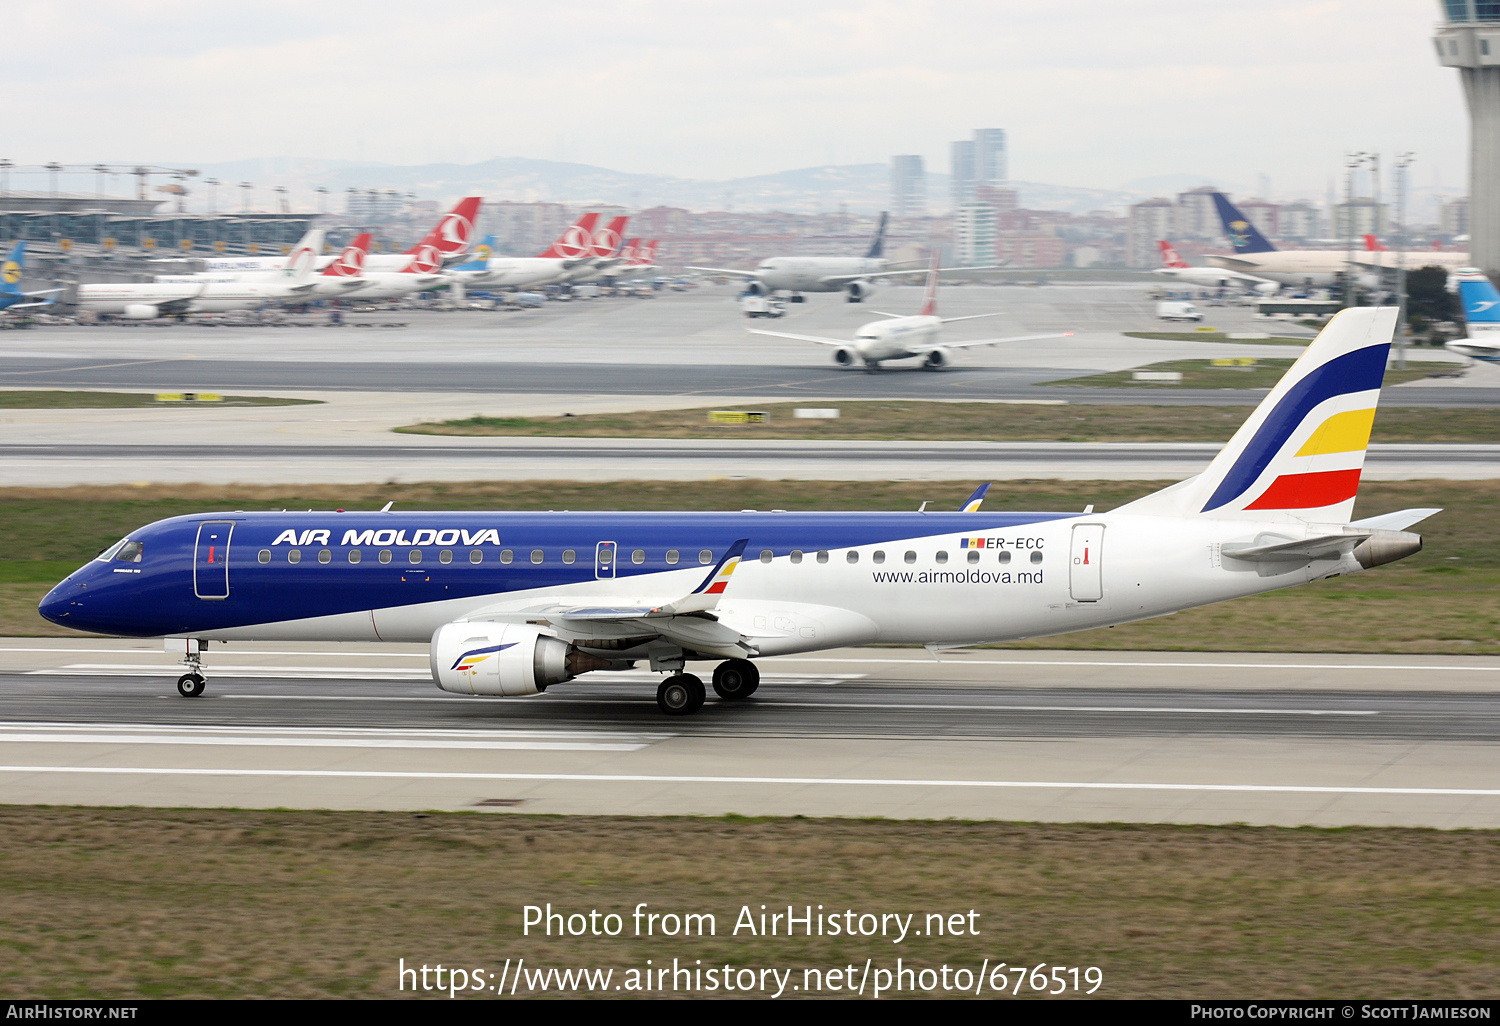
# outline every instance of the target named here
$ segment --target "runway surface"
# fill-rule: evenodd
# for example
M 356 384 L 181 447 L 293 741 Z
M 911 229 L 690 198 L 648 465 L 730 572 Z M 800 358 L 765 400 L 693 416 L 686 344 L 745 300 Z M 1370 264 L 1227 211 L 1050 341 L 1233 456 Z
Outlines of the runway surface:
M 174 694 L 175 667 L 153 642 L 8 638 L 0 643 L 0 785 L 10 801 L 158 805 L 222 805 L 413 809 L 509 808 L 543 813 L 780 814 L 1348 825 L 1500 827 L 1500 659 L 1329 655 L 1090 653 L 973 650 L 932 657 L 905 649 L 860 649 L 760 662 L 765 682 L 753 700 L 709 703 L 694 717 L 666 718 L 655 709 L 653 673 L 596 674 L 527 699 L 487 700 L 448 695 L 431 686 L 423 646 L 240 644 L 210 653 L 208 694 L 188 701 Z
M 385 435 L 404 439 L 399 445 L 373 438 L 359 445 L 320 445 L 285 437 L 280 444 L 0 444 L 0 478 L 14 486 L 55 486 L 138 482 L 252 483 L 410 481 L 498 479 L 691 480 L 728 476 L 758 479 L 871 480 L 951 480 L 978 477 L 1148 480 L 1182 478 L 1202 470 L 1221 446 L 1192 443 L 1127 443 L 867 442 L 510 438 L 467 438 Z M 1500 478 L 1500 445 L 1378 444 L 1370 447 L 1364 475 L 1371 480 Z

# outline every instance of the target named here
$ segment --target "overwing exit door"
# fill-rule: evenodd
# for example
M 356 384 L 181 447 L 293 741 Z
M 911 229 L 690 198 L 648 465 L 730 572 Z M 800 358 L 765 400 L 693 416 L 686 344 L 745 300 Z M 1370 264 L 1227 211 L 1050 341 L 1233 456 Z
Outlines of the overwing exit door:
M 596 579 L 611 579 L 615 577 L 616 549 L 616 543 L 612 541 L 600 541 L 596 547 Z
M 1099 601 L 1102 597 L 1102 577 L 1101 573 L 1103 524 L 1087 524 L 1073 526 L 1070 565 L 1070 594 L 1075 601 L 1086 602 Z

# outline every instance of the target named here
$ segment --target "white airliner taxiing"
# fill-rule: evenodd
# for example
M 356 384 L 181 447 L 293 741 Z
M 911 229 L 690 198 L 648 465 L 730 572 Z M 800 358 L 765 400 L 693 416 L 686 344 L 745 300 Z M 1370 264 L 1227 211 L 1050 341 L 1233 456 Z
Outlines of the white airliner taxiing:
M 862 363 L 867 370 L 879 370 L 883 361 L 920 357 L 923 368 L 935 370 L 951 365 L 953 350 L 1015 342 L 1064 337 L 1072 333 L 1059 333 L 1001 338 L 991 338 L 942 343 L 940 339 L 943 324 L 1000 315 L 995 313 L 949 318 L 937 317 L 936 296 L 939 278 L 938 255 L 934 254 L 927 278 L 924 304 L 917 315 L 881 314 L 885 319 L 868 323 L 858 329 L 851 341 L 806 334 L 750 329 L 750 333 L 813 342 L 834 347 L 833 358 L 840 366 L 849 367 Z
M 1195 267 L 1188 264 L 1167 240 L 1158 240 L 1163 266 L 1152 270 L 1153 274 L 1197 287 L 1214 289 L 1235 287 L 1267 295 L 1276 293 L 1281 287 L 1279 283 L 1237 271 L 1216 267 Z
M 934 650 L 1060 634 L 1147 619 L 1206 604 L 1360 572 L 1417 553 L 1422 539 L 1407 529 L 1439 510 L 1416 509 L 1350 520 L 1398 312 L 1367 306 L 1338 313 L 1201 474 L 1105 513 L 1085 512 L 567 512 L 224 511 L 173 517 L 134 530 L 52 589 L 39 605 L 42 617 L 64 627 L 117 636 L 165 637 L 188 666 L 177 687 L 188 698 L 204 692 L 202 652 L 209 641 L 384 641 L 428 644 L 433 682 L 444 691 L 471 696 L 533 696 L 589 671 L 626 669 L 640 659 L 667 676 L 657 687 L 657 704 L 666 714 L 694 713 L 705 701 L 705 685 L 686 665 L 713 662 L 712 687 L 726 701 L 746 700 L 760 684 L 755 659 L 867 644 L 923 644 Z
M 843 292 L 850 303 L 861 302 L 871 294 L 877 281 L 887 277 L 920 273 L 917 268 L 893 269 L 883 257 L 887 215 L 882 213 L 875 237 L 864 257 L 796 256 L 767 258 L 755 270 L 745 270 L 689 266 L 689 270 L 746 278 L 746 291 L 760 295 L 789 293 L 792 302 L 802 302 L 802 292 Z M 995 267 L 948 268 L 944 271 L 978 271 L 999 269 Z
M 1467 327 L 1467 337 L 1448 341 L 1445 348 L 1477 360 L 1488 362 L 1500 362 L 1500 293 L 1481 270 L 1474 268 L 1462 268 L 1452 276 L 1456 283 Z
M 603 229 L 597 229 L 599 213 L 587 212 L 565 230 L 548 249 L 533 257 L 509 257 L 493 255 L 494 237 L 488 237 L 476 250 L 471 259 L 450 269 L 449 275 L 467 287 L 486 288 L 532 288 L 565 280 L 574 270 L 592 267 L 595 250 L 607 241 L 598 235 Z

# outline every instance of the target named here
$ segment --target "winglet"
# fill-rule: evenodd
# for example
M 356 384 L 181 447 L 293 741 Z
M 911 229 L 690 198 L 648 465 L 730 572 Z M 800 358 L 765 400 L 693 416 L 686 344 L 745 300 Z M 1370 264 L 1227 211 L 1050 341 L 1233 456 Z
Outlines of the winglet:
M 652 612 L 669 615 L 705 611 L 717 605 L 730 579 L 741 560 L 749 539 L 740 539 L 729 548 L 719 562 L 694 591 L 680 600 Z
M 965 502 L 961 507 L 960 512 L 978 512 L 992 484 L 987 482 L 979 486 L 975 491 Z

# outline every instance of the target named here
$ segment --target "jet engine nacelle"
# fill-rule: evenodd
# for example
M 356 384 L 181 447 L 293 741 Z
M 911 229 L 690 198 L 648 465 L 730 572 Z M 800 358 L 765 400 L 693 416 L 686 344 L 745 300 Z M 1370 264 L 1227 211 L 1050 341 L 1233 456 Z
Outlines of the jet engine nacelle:
M 143 320 L 156 319 L 161 313 L 156 306 L 149 304 L 127 304 L 123 310 L 123 318 L 135 320 Z
M 926 368 L 935 370 L 944 368 L 950 365 L 952 361 L 951 351 L 943 347 L 936 347 L 927 353 L 922 365 Z
M 844 289 L 848 303 L 855 303 L 861 302 L 871 294 L 873 290 L 869 282 L 865 281 L 852 281 L 847 284 Z
M 581 673 L 610 666 L 609 662 L 581 652 L 563 641 L 525 625 L 478 622 L 460 622 L 443 625 L 433 635 L 429 656 L 434 682 L 442 690 L 462 694 L 501 696 L 532 695 L 546 690 L 548 686 L 569 680 Z
M 764 282 L 758 279 L 750 279 L 745 286 L 745 294 L 756 296 L 765 296 L 770 294 L 770 291 Z
M 1254 286 L 1254 291 L 1267 296 L 1273 295 L 1279 291 L 1281 286 L 1275 282 L 1264 282 Z
M 843 367 L 849 367 L 854 365 L 857 358 L 855 351 L 847 347 L 839 347 L 834 350 L 833 357 L 835 363 Z

